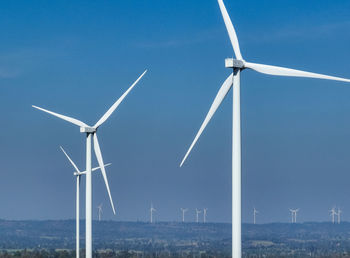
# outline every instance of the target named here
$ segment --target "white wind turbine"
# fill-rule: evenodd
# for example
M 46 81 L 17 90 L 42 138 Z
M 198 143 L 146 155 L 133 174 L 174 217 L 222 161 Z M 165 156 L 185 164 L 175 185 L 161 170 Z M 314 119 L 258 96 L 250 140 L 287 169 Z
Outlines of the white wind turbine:
M 330 211 L 331 214 L 330 215 L 332 218 L 332 223 L 335 224 L 335 215 L 337 215 L 337 211 L 336 213 L 335 208 L 334 206 Z
M 341 217 L 342 209 L 341 211 L 338 207 L 337 217 L 338 215 L 338 223 L 339 225 L 341 221 Z
M 254 206 L 253 213 L 253 223 L 256 224 L 256 214 L 260 212 L 256 210 Z
M 208 208 L 204 208 L 203 211 L 203 222 L 206 223 L 206 219 Z
M 182 212 L 182 222 L 185 222 L 185 213 L 189 210 L 186 208 L 180 208 L 180 209 Z
M 291 213 L 291 219 L 292 217 L 291 223 L 294 223 L 294 213 L 292 209 L 289 209 Z
M 196 207 L 196 222 L 199 223 L 199 215 L 202 211 L 197 209 Z
M 132 85 L 110 108 L 100 119 L 94 126 L 90 126 L 79 120 L 50 111 L 33 105 L 33 107 L 69 122 L 76 125 L 80 127 L 80 133 L 86 133 L 86 236 L 85 240 L 86 256 L 88 258 L 92 258 L 92 191 L 91 168 L 92 164 L 91 160 L 92 144 L 91 140 L 93 137 L 94 147 L 94 151 L 102 173 L 105 183 L 113 212 L 115 215 L 115 210 L 110 191 L 103 160 L 97 136 L 96 132 L 101 125 L 107 120 L 120 104 L 127 95 L 144 75 L 148 71 L 146 70 Z
M 156 210 L 153 206 L 153 203 L 151 203 L 150 214 L 150 223 L 153 223 L 153 212 L 156 212 Z
M 300 210 L 298 209 L 289 209 L 291 213 L 292 217 L 292 223 L 296 223 L 297 221 L 297 212 Z
M 80 223 L 79 225 L 80 219 L 80 186 L 81 176 L 86 174 L 86 171 L 81 172 L 73 161 L 63 148 L 63 147 L 60 146 L 60 148 L 67 158 L 74 168 L 75 169 L 74 176 L 76 176 L 76 257 L 79 258 L 80 254 L 80 227 L 79 229 Z M 96 167 L 92 169 L 92 172 L 97 170 L 101 168 L 100 167 Z M 104 166 L 106 167 L 112 164 L 110 163 L 109 163 Z
M 97 207 L 98 211 L 98 221 L 101 221 L 101 217 L 103 212 L 102 207 L 102 203 Z
M 233 85 L 233 116 L 232 139 L 232 257 L 241 257 L 241 122 L 240 99 L 240 72 L 246 69 L 251 69 L 260 73 L 277 76 L 304 77 L 350 82 L 350 80 L 337 77 L 313 73 L 297 70 L 275 66 L 254 63 L 246 62 L 243 58 L 241 53 L 237 36 L 230 18 L 222 0 L 218 0 L 221 12 L 226 26 L 236 59 L 226 59 L 225 63 L 227 68 L 233 69 L 233 73 L 227 78 L 221 87 L 214 100 L 206 117 L 185 156 L 182 161 L 180 166 L 182 166 L 194 146 L 205 128 Z

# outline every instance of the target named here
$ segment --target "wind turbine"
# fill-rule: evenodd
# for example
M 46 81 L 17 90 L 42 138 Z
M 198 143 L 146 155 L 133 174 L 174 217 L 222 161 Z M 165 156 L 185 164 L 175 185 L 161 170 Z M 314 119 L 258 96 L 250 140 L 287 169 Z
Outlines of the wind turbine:
M 75 169 L 74 176 L 76 176 L 76 257 L 79 258 L 80 254 L 80 230 L 79 226 L 80 218 L 80 186 L 81 176 L 86 174 L 86 171 L 81 172 L 73 161 L 63 148 L 63 147 L 60 146 L 60 148 L 67 158 L 74 168 Z M 101 168 L 100 167 L 96 167 L 92 169 L 92 172 L 97 170 Z M 106 167 L 112 164 L 110 163 L 109 163 L 104 166 Z
M 254 63 L 246 62 L 243 58 L 241 53 L 237 36 L 234 28 L 225 6 L 222 0 L 217 0 L 226 26 L 236 59 L 230 58 L 225 60 L 225 64 L 226 68 L 233 69 L 233 73 L 229 75 L 221 87 L 214 100 L 205 119 L 181 163 L 182 166 L 205 128 L 224 99 L 232 86 L 233 90 L 233 116 L 232 139 L 232 257 L 241 257 L 241 122 L 240 99 L 240 75 L 243 70 L 247 69 L 251 69 L 260 73 L 277 76 L 303 77 L 342 81 L 345 82 L 350 82 L 350 80 L 337 77 L 313 73 L 297 70 L 275 66 Z
M 197 209 L 196 207 L 196 222 L 199 223 L 199 215 L 202 211 Z
M 330 215 L 332 218 L 332 223 L 335 224 L 335 215 L 337 215 L 337 211 L 336 213 L 335 208 L 334 206 L 330 211 L 331 214 Z
M 294 213 L 292 209 L 289 209 L 291 213 L 291 219 L 292 217 L 291 223 L 294 223 Z
M 209 209 L 205 208 L 203 210 L 203 222 L 206 223 L 206 219 L 207 211 Z
M 156 210 L 153 206 L 153 203 L 151 203 L 150 214 L 150 222 L 152 225 L 153 221 L 153 212 L 156 212 Z
M 260 212 L 256 210 L 254 206 L 253 213 L 253 223 L 256 224 L 256 214 Z
M 182 212 L 182 222 L 185 222 L 185 213 L 189 210 L 186 208 L 180 208 L 180 209 Z
M 102 173 L 109 197 L 112 209 L 115 215 L 115 210 L 110 191 L 103 160 L 96 132 L 101 125 L 106 121 L 121 103 L 127 95 L 134 87 L 138 82 L 145 74 L 148 71 L 146 70 L 132 85 L 110 108 L 100 119 L 94 126 L 90 126 L 79 120 L 44 109 L 33 105 L 33 107 L 40 110 L 76 125 L 80 127 L 80 133 L 86 133 L 86 236 L 85 240 L 86 256 L 88 258 L 92 258 L 92 187 L 91 168 L 92 164 L 91 160 L 92 144 L 91 140 L 93 137 L 94 147 L 94 151 Z
M 292 223 L 296 223 L 297 221 L 297 211 L 298 213 L 299 209 L 289 209 L 292 215 Z
M 341 217 L 342 209 L 341 211 L 338 207 L 337 217 L 338 215 L 338 223 L 339 225 L 341 221 Z
M 101 221 L 101 217 L 103 212 L 102 209 L 102 203 L 97 207 L 98 211 L 98 221 Z

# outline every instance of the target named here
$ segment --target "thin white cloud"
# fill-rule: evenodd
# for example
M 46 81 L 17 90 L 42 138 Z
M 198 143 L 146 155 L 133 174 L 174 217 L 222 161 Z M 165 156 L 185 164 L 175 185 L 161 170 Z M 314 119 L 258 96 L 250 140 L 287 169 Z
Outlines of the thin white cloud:
M 215 37 L 215 34 L 220 30 L 216 29 L 215 30 L 211 30 L 203 31 L 198 34 L 190 36 L 187 38 L 180 38 L 182 39 L 176 38 L 171 39 L 156 41 L 157 40 L 140 42 L 135 43 L 136 47 L 143 48 L 150 48 L 148 49 L 157 48 L 176 48 L 189 46 L 199 44 Z
M 337 33 L 340 31 L 348 31 L 350 27 L 350 21 L 343 21 L 337 22 L 327 24 L 311 25 L 306 24 L 303 26 L 297 25 L 289 26 L 285 26 L 284 28 L 273 31 L 264 30 L 263 32 L 254 34 L 251 35 L 249 40 L 268 42 L 279 40 L 300 39 L 308 39 L 312 38 L 315 39 L 325 37 L 329 37 L 330 34 Z
M 52 47 L 20 47 L 9 50 L 3 50 L 0 54 L 0 79 L 9 79 L 18 77 L 23 74 L 31 71 L 40 65 L 45 64 L 48 60 L 53 59 L 59 56 L 63 56 L 67 53 L 61 49 L 59 49 Z

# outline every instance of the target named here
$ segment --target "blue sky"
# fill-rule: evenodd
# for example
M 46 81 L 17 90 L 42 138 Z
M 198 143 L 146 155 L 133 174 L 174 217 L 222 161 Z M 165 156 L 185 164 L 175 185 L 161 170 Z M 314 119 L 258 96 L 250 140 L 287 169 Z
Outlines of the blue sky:
M 149 72 L 108 121 L 99 129 L 99 138 L 104 160 L 113 164 L 107 171 L 118 215 L 112 216 L 101 174 L 94 174 L 93 206 L 104 203 L 104 218 L 118 220 L 147 220 L 151 200 L 157 210 L 157 220 L 180 220 L 180 207 L 189 207 L 188 220 L 194 220 L 194 208 L 208 208 L 208 221 L 229 222 L 231 217 L 231 129 L 232 96 L 229 95 L 203 134 L 183 168 L 178 166 L 222 83 L 230 72 L 224 66 L 224 59 L 233 55 L 228 36 L 216 0 L 139 1 L 31 1 L 1 2 L 0 7 L 1 46 L 0 51 L 0 113 L 2 124 L 1 144 L 0 217 L 7 219 L 58 219 L 73 218 L 75 186 L 72 169 L 59 149 L 59 145 L 63 146 L 80 167 L 84 167 L 85 138 L 76 127 L 30 108 L 34 104 L 94 124 L 100 117 L 147 67 Z M 258 222 L 289 221 L 288 208 L 300 208 L 300 221 L 329 221 L 328 211 L 334 204 L 342 207 L 345 220 L 350 220 L 349 188 L 350 174 L 349 150 L 350 142 L 350 87 L 344 83 L 306 79 L 268 77 L 251 71 L 244 71 L 242 77 L 243 221 L 250 222 L 254 205 L 260 212 Z M 236 28 L 243 56 L 248 61 L 283 66 L 350 78 L 349 60 L 350 56 L 350 3 L 346 1 L 226 1 L 226 6 Z

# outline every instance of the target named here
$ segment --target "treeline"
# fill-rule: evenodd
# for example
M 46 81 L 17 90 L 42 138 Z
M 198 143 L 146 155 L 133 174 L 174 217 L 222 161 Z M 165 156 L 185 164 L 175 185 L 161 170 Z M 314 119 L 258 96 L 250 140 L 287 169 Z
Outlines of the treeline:
M 205 258 L 214 258 L 218 257 L 227 258 L 231 257 L 231 255 L 220 252 L 200 252 L 202 253 L 194 252 L 179 253 L 163 252 L 144 252 L 122 251 L 117 251 L 119 252 L 104 250 L 106 251 L 93 252 L 93 258 L 150 258 L 173 258 L 177 257 L 192 258 L 196 257 Z M 4 251 L 0 252 L 0 258 L 12 258 L 16 257 L 31 258 L 74 258 L 76 254 L 74 250 L 48 250 L 44 249 L 40 250 L 31 250 L 23 249 L 25 250 L 8 251 Z M 85 257 L 84 251 L 80 251 L 80 257 Z

